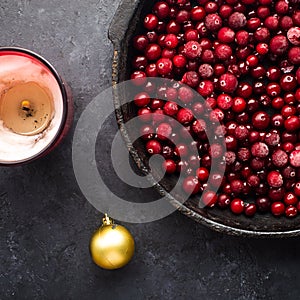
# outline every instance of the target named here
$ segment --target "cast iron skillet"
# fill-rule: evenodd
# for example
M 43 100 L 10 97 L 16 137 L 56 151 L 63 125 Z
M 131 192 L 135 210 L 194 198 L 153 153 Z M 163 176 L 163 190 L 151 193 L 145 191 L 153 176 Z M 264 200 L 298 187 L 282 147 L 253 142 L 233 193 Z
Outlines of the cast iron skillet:
M 290 237 L 300 235 L 300 216 L 293 219 L 279 218 L 274 218 L 270 214 L 262 215 L 258 215 L 253 218 L 247 218 L 243 216 L 236 216 L 228 211 L 222 211 L 216 208 L 212 209 L 201 209 L 193 199 L 190 199 L 183 204 L 181 204 L 177 197 L 173 197 L 167 192 L 172 185 L 172 177 L 157 184 L 154 178 L 150 179 L 161 195 L 166 196 L 173 205 L 181 212 L 194 220 L 203 224 L 214 230 L 232 235 L 262 237 Z M 133 36 L 138 33 L 141 28 L 141 22 L 146 14 L 150 11 L 154 1 L 144 0 L 123 0 L 120 5 L 114 17 L 109 30 L 109 37 L 114 46 L 112 72 L 112 82 L 113 86 L 120 82 L 130 79 L 131 63 L 131 59 L 133 55 L 133 51 L 130 43 Z M 114 103 L 116 107 L 121 107 L 121 109 L 116 109 L 116 115 L 117 121 L 126 144 L 134 160 L 141 171 L 148 174 L 147 161 L 143 145 L 135 142 L 133 147 L 130 133 L 123 125 L 135 115 L 135 108 L 129 104 L 124 104 L 122 97 L 118 97 L 118 93 L 114 93 Z

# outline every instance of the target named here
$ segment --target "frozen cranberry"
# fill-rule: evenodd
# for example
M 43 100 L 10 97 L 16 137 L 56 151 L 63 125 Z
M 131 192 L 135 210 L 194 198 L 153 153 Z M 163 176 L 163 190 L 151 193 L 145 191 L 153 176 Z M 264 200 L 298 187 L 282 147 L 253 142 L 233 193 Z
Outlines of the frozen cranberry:
M 229 196 L 226 194 L 219 194 L 218 197 L 217 203 L 219 207 L 223 209 L 229 206 L 231 201 L 230 196 Z
M 235 97 L 233 100 L 232 106 L 232 110 L 236 113 L 240 113 L 244 111 L 245 111 L 246 107 L 247 107 L 247 103 L 243 98 L 239 97 Z
M 212 63 L 215 61 L 215 56 L 212 50 L 207 49 L 203 51 L 201 56 L 200 61 L 203 63 L 207 63 L 211 64 Z
M 285 205 L 281 202 L 273 202 L 271 206 L 271 211 L 274 216 L 279 216 L 284 214 L 285 212 Z
M 185 125 L 190 123 L 193 119 L 193 115 L 191 110 L 187 108 L 183 108 L 179 109 L 179 110 L 177 114 L 177 119 L 179 123 L 180 121 L 180 123 Z
M 181 26 L 176 21 L 172 20 L 167 24 L 166 29 L 167 33 L 178 34 L 180 31 Z
M 205 18 L 205 25 L 207 29 L 214 32 L 219 30 L 222 26 L 222 19 L 218 14 L 212 13 L 214 14 L 208 14 Z
M 218 32 L 218 40 L 222 43 L 232 43 L 234 41 L 235 37 L 235 33 L 231 28 L 227 27 L 222 27 Z
M 157 127 L 156 131 L 157 135 L 157 138 L 161 140 L 165 140 L 169 138 L 171 136 L 172 132 L 172 126 L 171 128 L 170 124 L 166 123 L 162 123 Z
M 283 16 L 280 20 L 279 25 L 280 23 L 280 27 L 282 30 L 286 30 L 285 31 L 290 29 L 293 25 L 293 21 L 291 17 L 289 16 Z
M 243 213 L 245 206 L 244 208 L 244 203 L 241 199 L 237 198 L 236 198 L 234 199 L 233 199 L 230 205 L 230 207 L 231 211 L 235 214 L 239 214 Z
M 194 41 L 188 41 L 184 46 L 184 54 L 187 58 L 192 59 L 194 59 L 201 56 L 202 50 L 202 48 L 198 42 Z
M 288 132 L 292 132 L 296 131 L 300 129 L 300 120 L 298 116 L 290 116 L 284 121 L 284 126 L 285 128 Z
M 256 50 L 258 54 L 262 55 L 266 55 L 269 51 L 269 47 L 267 43 L 258 43 L 256 46 Z
M 192 20 L 195 21 L 199 21 L 203 20 L 206 14 L 206 13 L 204 8 L 200 6 L 195 6 L 197 7 L 194 7 L 191 11 L 190 15 Z
M 186 10 L 179 10 L 176 16 L 176 22 L 180 23 L 178 24 L 184 23 L 188 21 L 189 21 L 190 13 Z
M 222 74 L 219 79 L 219 86 L 222 91 L 226 93 L 233 93 L 236 89 L 238 85 L 238 81 L 236 77 L 236 76 L 232 75 L 234 74 L 227 73 L 223 74 Z
M 287 91 L 291 91 L 295 89 L 297 85 L 297 82 L 295 76 L 291 74 L 286 74 L 282 76 L 280 80 L 280 85 L 283 90 Z
M 270 122 L 270 118 L 268 114 L 266 112 L 262 111 L 259 111 L 255 113 L 252 118 L 252 123 L 254 127 L 260 130 L 264 130 L 265 129 L 269 126 Z
M 162 147 L 159 141 L 155 140 L 149 140 L 146 145 L 146 149 L 148 153 L 152 155 L 153 154 L 157 154 L 161 153 L 162 149 Z
M 237 195 L 241 193 L 243 190 L 243 181 L 242 181 L 238 179 L 234 179 L 236 180 L 232 180 L 230 184 L 231 189 L 233 193 Z
M 245 207 L 244 212 L 247 217 L 251 217 L 254 216 L 257 210 L 256 205 L 253 203 L 249 204 L 246 204 Z
M 161 19 L 165 19 L 165 18 L 169 17 L 170 12 L 170 8 L 168 4 L 166 2 L 162 1 L 158 2 L 154 5 L 153 11 L 157 17 Z
M 252 155 L 256 157 L 261 158 L 267 157 L 269 153 L 269 149 L 267 145 L 265 143 L 261 142 L 257 142 L 252 145 L 251 150 Z
M 271 202 L 269 198 L 265 197 L 260 197 L 255 200 L 257 201 L 255 201 L 259 211 L 263 212 L 267 212 L 269 209 L 271 205 Z
M 156 64 L 157 70 L 160 75 L 165 75 L 169 74 L 172 70 L 173 65 L 171 60 L 167 58 L 162 58 L 158 60 Z
M 144 22 L 144 27 L 149 30 L 153 30 L 157 27 L 158 23 L 158 18 L 153 14 L 149 14 L 145 17 Z
M 219 108 L 223 110 L 227 110 L 230 109 L 233 103 L 233 101 L 232 97 L 226 94 L 220 94 L 217 99 L 217 103 Z
M 218 199 L 218 197 L 216 193 L 211 191 L 208 191 L 204 193 L 202 197 L 202 202 L 205 207 L 213 207 L 216 203 Z
M 296 10 L 296 12 L 295 10 L 292 16 L 293 21 L 295 25 L 300 26 L 300 10 Z
M 228 60 L 232 54 L 232 50 L 230 46 L 226 44 L 220 44 L 216 47 L 215 52 L 215 54 L 217 58 L 224 61 L 224 60 Z
M 257 9 L 257 15 L 260 19 L 264 19 L 269 16 L 271 12 L 269 7 L 265 6 L 259 6 Z
M 244 162 L 249 161 L 250 157 L 251 159 L 251 154 L 249 150 L 250 149 L 244 148 L 240 148 L 238 151 L 237 155 L 238 159 L 240 162 Z M 243 176 L 246 177 L 248 176 Z
M 256 41 L 261 42 L 267 42 L 269 40 L 270 36 L 270 32 L 268 28 L 264 27 L 261 27 L 257 29 L 254 33 L 254 37 Z
M 198 168 L 196 171 L 196 175 L 198 179 L 202 182 L 206 182 L 209 176 L 209 172 L 206 168 L 202 167 Z
M 198 72 L 201 77 L 205 79 L 212 77 L 212 76 L 214 72 L 214 70 L 210 64 L 204 64 L 200 65 Z
M 269 80 L 274 81 L 280 80 L 279 79 L 281 75 L 281 72 L 279 68 L 274 66 L 270 67 L 269 67 L 267 71 L 266 76 L 267 76 Z
M 293 64 L 297 65 L 300 64 L 300 47 L 293 47 L 289 50 L 288 55 L 289 61 Z
M 271 16 L 270 16 L 265 19 L 264 23 L 265 27 L 266 27 L 270 30 L 274 31 L 278 29 L 279 23 L 279 18 L 275 15 Z
M 292 218 L 296 216 L 298 213 L 298 211 L 296 207 L 292 205 L 290 205 L 286 208 L 285 213 L 286 217 Z
M 277 55 L 281 55 L 285 53 L 287 51 L 288 47 L 288 39 L 283 35 L 278 35 L 274 37 L 273 37 L 270 42 L 270 51 L 275 54 Z
M 235 12 L 229 16 L 228 23 L 229 27 L 233 29 L 233 30 L 237 30 L 241 29 L 246 25 L 247 21 L 246 17 L 243 13 L 237 12 Z
M 184 191 L 188 194 L 195 194 L 199 192 L 201 187 L 200 183 L 199 183 L 198 179 L 192 176 L 188 176 L 183 182 L 183 187 Z
M 168 48 L 173 49 L 177 47 L 178 43 L 178 39 L 176 35 L 174 34 L 167 34 L 165 38 L 164 39 L 164 45 Z
M 272 163 L 277 167 L 281 168 L 287 165 L 288 161 L 288 156 L 285 151 L 279 149 L 274 152 L 273 151 L 272 158 Z
M 267 178 L 268 184 L 272 187 L 277 188 L 282 186 L 283 184 L 283 179 L 281 174 L 277 171 L 272 171 L 268 173 Z
M 142 92 L 140 93 L 135 96 L 134 101 L 135 105 L 140 106 L 138 107 L 143 107 L 149 104 L 150 102 L 150 98 L 149 94 L 145 93 L 146 92 Z
M 208 97 L 209 96 L 213 93 L 214 89 L 214 85 L 212 81 L 208 80 L 205 80 L 201 81 L 197 89 L 198 93 L 204 97 Z
M 197 87 L 199 83 L 200 79 L 198 73 L 194 71 L 189 71 L 184 74 L 182 79 L 181 82 L 188 85 L 188 86 L 193 87 Z M 191 98 L 193 98 L 193 94 L 191 90 L 192 89 L 184 88 L 189 90 L 189 94 L 191 94 Z M 178 90 L 180 91 L 180 89 Z M 180 92 L 178 93 L 180 94 Z M 189 100 L 188 102 L 190 102 Z
M 260 26 L 261 24 L 261 20 L 259 18 L 255 17 L 254 17 L 252 18 L 251 18 L 247 20 L 247 24 L 246 25 L 248 30 L 252 32 L 256 31 Z
M 288 2 L 284 1 L 285 0 L 280 0 L 275 3 L 275 10 L 278 14 L 282 14 L 283 15 L 287 13 L 289 9 L 289 7 Z
M 175 55 L 173 58 L 173 62 L 174 66 L 179 67 L 177 68 L 182 68 L 186 66 L 187 61 L 185 57 L 182 55 Z
M 298 200 L 297 196 L 293 193 L 291 192 L 289 192 L 285 194 L 284 197 L 284 203 L 287 205 L 293 205 L 297 204 Z
M 168 159 L 163 162 L 163 168 L 167 174 L 172 174 L 176 172 L 177 166 L 173 159 Z
M 300 167 L 300 150 L 295 150 L 291 152 L 289 156 L 290 162 L 290 164 L 294 167 L 298 167 L 296 168 Z

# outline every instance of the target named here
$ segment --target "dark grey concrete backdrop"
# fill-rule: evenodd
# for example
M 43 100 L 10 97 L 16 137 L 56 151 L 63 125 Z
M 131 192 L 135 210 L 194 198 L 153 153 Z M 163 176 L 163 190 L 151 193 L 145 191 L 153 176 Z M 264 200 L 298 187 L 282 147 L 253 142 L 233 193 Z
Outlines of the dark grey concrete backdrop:
M 213 232 L 178 213 L 154 223 L 137 225 L 126 224 L 136 239 L 136 253 L 134 259 L 126 268 L 116 271 L 104 271 L 94 265 L 89 257 L 88 244 L 90 236 L 100 222 L 101 216 L 83 197 L 76 183 L 72 168 L 71 153 L 72 132 L 60 147 L 47 157 L 21 168 L 0 168 L 0 299 L 202 299 L 296 299 L 300 297 L 299 273 L 300 261 L 300 239 L 278 240 L 260 240 L 229 237 Z M 34 50 L 50 60 L 71 85 L 75 102 L 75 123 L 87 104 L 104 88 L 110 85 L 112 48 L 107 36 L 108 25 L 120 1 L 88 0 L 83 1 L 75 0 L 0 0 L 0 45 L 5 46 L 21 46 Z M 148 200 L 155 199 L 155 191 L 146 192 L 133 190 L 119 183 L 105 159 L 101 163 L 107 174 L 106 181 L 120 194 L 134 200 L 147 196 Z M 107 154 L 109 150 L 109 142 L 116 128 L 115 121 L 112 117 L 107 123 L 100 137 L 99 147 Z

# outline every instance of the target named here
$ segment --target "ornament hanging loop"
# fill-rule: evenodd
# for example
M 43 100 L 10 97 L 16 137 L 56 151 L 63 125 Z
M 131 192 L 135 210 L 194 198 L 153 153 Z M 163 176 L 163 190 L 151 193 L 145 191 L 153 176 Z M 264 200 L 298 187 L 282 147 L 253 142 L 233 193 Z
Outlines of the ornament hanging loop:
M 107 213 L 105 213 L 105 215 L 103 219 L 102 218 L 103 225 L 107 226 L 108 225 L 112 225 L 113 224 L 113 220 L 109 217 Z

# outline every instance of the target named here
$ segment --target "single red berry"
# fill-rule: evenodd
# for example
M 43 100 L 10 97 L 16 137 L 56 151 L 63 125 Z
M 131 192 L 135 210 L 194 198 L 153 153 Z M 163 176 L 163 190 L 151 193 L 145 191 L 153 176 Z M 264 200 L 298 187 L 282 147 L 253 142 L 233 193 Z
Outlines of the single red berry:
M 199 192 L 201 187 L 200 183 L 199 183 L 198 179 L 192 176 L 188 176 L 183 182 L 183 188 L 186 193 L 192 195 L 190 194 L 195 194 Z
M 160 154 L 162 150 L 162 147 L 159 141 L 155 140 L 149 140 L 146 145 L 146 149 L 149 154 L 151 155 L 156 154 Z
M 218 40 L 222 43 L 232 43 L 234 41 L 235 37 L 235 33 L 231 28 L 227 27 L 222 27 L 218 32 Z
M 202 167 L 198 168 L 196 171 L 196 175 L 201 182 L 206 182 L 209 176 L 209 172 L 206 168 Z
M 272 187 L 277 188 L 282 186 L 283 184 L 283 178 L 281 174 L 277 171 L 270 171 L 267 176 L 267 178 L 268 184 Z
M 205 25 L 207 29 L 213 32 L 218 31 L 222 26 L 222 19 L 218 14 L 212 13 L 213 14 L 208 14 L 205 18 Z
M 290 163 L 292 166 L 297 168 L 300 167 L 300 150 L 295 150 L 291 152 L 289 156 Z
M 269 51 L 269 47 L 267 43 L 258 43 L 256 46 L 256 50 L 258 54 L 262 55 L 266 55 Z
M 142 92 L 138 94 L 134 97 L 134 101 L 135 105 L 140 106 L 138 107 L 143 107 L 149 104 L 150 102 L 150 98 L 149 94 L 145 93 L 146 92 Z
M 293 193 L 291 192 L 289 192 L 285 194 L 284 197 L 284 203 L 287 205 L 296 205 L 298 201 L 298 200 L 297 196 Z
M 176 48 L 178 44 L 178 40 L 176 35 L 174 34 L 167 34 L 164 40 L 164 45 L 168 48 L 172 49 Z
M 202 48 L 200 44 L 198 42 L 194 41 L 188 41 L 184 46 L 184 50 L 183 52 L 186 57 L 190 59 L 195 59 L 200 57 L 202 52 Z
M 251 148 L 251 154 L 256 157 L 261 158 L 267 157 L 269 153 L 269 149 L 267 145 L 265 143 L 261 142 L 256 142 L 258 143 L 254 143 Z
M 156 16 L 153 14 L 149 14 L 145 17 L 144 22 L 144 27 L 149 30 L 152 30 L 156 29 L 156 28 L 158 24 L 158 20 L 157 16 Z
M 285 213 L 286 217 L 292 218 L 296 216 L 298 213 L 298 211 L 296 207 L 292 205 L 290 205 L 286 208 Z
M 167 58 L 162 58 L 158 60 L 156 64 L 157 70 L 160 75 L 165 75 L 169 74 L 172 70 L 173 65 L 171 60 Z
M 262 111 L 259 111 L 255 113 L 252 118 L 252 123 L 254 127 L 260 130 L 264 130 L 265 129 L 269 126 L 270 122 L 270 118 L 268 114 L 266 112 Z
M 233 12 L 235 13 L 231 14 L 228 20 L 228 23 L 229 27 L 233 29 L 233 30 L 237 30 L 241 29 L 246 25 L 247 21 L 246 17 L 243 13 L 237 12 Z
M 233 104 L 233 100 L 231 96 L 227 94 L 220 94 L 217 98 L 217 103 L 219 108 L 223 110 L 227 110 L 230 109 Z
M 269 47 L 270 45 L 270 51 L 275 54 L 278 55 L 283 55 L 287 50 L 289 45 L 288 43 L 288 39 L 283 35 L 278 35 L 274 37 L 273 37 L 270 42 Z
M 216 203 L 218 199 L 218 197 L 216 193 L 211 191 L 208 191 L 204 193 L 202 197 L 202 202 L 205 207 L 213 207 Z
M 180 122 L 182 124 L 186 125 L 190 123 L 193 119 L 193 115 L 191 110 L 187 108 L 183 108 L 179 109 L 179 110 L 177 114 L 177 118 L 178 122 Z
M 236 76 L 233 75 L 229 73 L 224 73 L 226 74 L 222 74 L 219 79 L 219 87 L 223 92 L 228 93 L 233 93 L 236 89 L 238 85 L 238 81 L 236 77 Z
M 230 205 L 231 211 L 235 214 L 241 214 L 244 210 L 245 206 L 244 208 L 244 203 L 241 199 L 237 198 L 233 199 Z
M 300 28 L 298 27 L 293 27 L 289 29 L 287 33 L 287 37 L 290 43 L 296 46 L 299 46 L 300 44 Z
M 163 168 L 167 174 L 172 174 L 176 172 L 177 166 L 173 159 L 168 159 L 163 162 Z
M 295 65 L 299 65 L 300 63 L 300 47 L 295 46 L 295 47 L 290 48 L 288 54 L 288 58 L 291 63 Z
M 279 216 L 284 214 L 285 212 L 285 205 L 281 202 L 275 201 L 277 202 L 273 202 L 271 206 L 271 211 L 274 216 Z
M 247 217 L 251 217 L 254 216 L 257 210 L 256 205 L 253 203 L 249 204 L 246 204 L 245 207 L 244 212 Z

